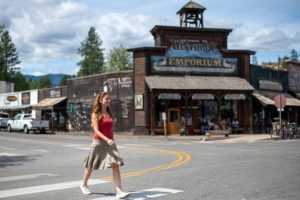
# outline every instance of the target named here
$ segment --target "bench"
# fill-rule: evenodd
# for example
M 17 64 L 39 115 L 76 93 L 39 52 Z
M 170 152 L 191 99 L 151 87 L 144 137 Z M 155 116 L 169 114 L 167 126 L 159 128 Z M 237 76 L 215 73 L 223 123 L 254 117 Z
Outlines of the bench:
M 238 134 L 239 133 L 243 134 L 244 132 L 244 128 L 240 127 L 238 127 L 233 130 L 231 130 L 231 134 L 232 133 Z
M 207 138 L 209 138 L 214 135 L 225 135 L 223 136 L 228 137 L 230 133 L 230 130 L 207 130 L 205 136 L 206 134 Z
M 153 128 L 151 132 L 155 134 L 157 133 L 160 134 L 164 134 L 164 129 L 162 128 L 154 128 L 154 130 Z
M 200 136 L 200 129 L 193 129 L 193 133 L 195 134 L 199 134 Z

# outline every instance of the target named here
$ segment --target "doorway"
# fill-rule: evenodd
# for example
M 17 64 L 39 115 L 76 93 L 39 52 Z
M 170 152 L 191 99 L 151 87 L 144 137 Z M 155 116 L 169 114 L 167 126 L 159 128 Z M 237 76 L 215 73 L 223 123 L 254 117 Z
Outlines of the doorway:
M 168 134 L 179 134 L 180 130 L 180 122 L 179 124 L 180 120 L 179 121 L 180 117 L 180 112 L 179 108 L 171 108 L 169 109 L 168 110 L 168 115 L 167 124 L 168 130 Z

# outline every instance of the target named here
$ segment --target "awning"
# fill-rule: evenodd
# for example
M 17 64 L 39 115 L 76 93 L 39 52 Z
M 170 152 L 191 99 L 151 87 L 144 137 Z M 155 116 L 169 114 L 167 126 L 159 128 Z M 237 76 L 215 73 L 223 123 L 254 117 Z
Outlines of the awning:
M 9 111 L 14 111 L 23 110 L 27 108 L 29 108 L 32 106 L 30 105 L 24 105 L 22 106 L 2 106 L 1 105 L 0 110 L 4 111 L 2 110 Z
M 66 97 L 61 97 L 59 98 L 48 98 L 41 100 L 38 104 L 32 105 L 32 109 L 41 110 L 50 110 L 56 105 L 60 103 L 65 100 L 66 100 Z
M 205 90 L 209 91 L 214 90 L 225 90 L 229 93 L 232 91 L 247 91 L 252 92 L 254 89 L 245 79 L 237 77 L 227 77 L 205 76 L 149 76 L 144 78 L 151 91 L 154 89 L 169 90 Z
M 276 92 L 270 91 L 266 91 L 256 90 L 251 94 L 256 98 L 265 106 L 270 105 L 274 105 L 274 100 L 275 96 L 280 95 L 280 94 L 285 96 L 286 98 L 286 106 L 300 106 L 300 100 L 297 99 L 290 95 L 291 94 Z

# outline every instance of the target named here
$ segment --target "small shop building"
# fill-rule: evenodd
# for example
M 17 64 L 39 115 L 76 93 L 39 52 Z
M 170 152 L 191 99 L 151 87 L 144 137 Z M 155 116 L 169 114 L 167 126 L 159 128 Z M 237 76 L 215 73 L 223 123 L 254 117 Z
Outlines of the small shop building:
M 208 28 L 204 28 L 203 19 L 203 14 L 206 8 L 192 1 L 190 1 L 176 13 L 180 16 L 180 26 L 164 26 L 158 25 L 154 26 L 150 32 L 154 38 L 154 47 L 140 47 L 129 49 L 133 53 L 134 75 L 134 96 L 135 100 L 134 125 L 133 133 L 138 134 L 179 134 L 183 125 L 187 134 L 197 134 L 205 121 L 212 122 L 221 128 L 221 122 L 225 120 L 231 121 L 235 118 L 239 121 L 239 125 L 241 132 L 246 133 L 252 132 L 252 93 L 254 89 L 250 83 L 250 56 L 256 52 L 249 50 L 228 49 L 227 44 L 229 35 L 233 29 Z
M 104 91 L 109 93 L 111 101 L 111 107 L 115 120 L 114 131 L 130 131 L 133 125 L 133 121 L 134 115 L 133 110 L 133 74 L 132 70 L 126 71 L 109 73 L 93 75 L 69 79 L 67 81 L 67 114 L 68 118 L 67 123 L 67 129 L 71 131 L 92 131 L 91 124 L 91 114 L 93 105 L 95 98 L 99 93 Z
M 42 89 L 38 90 L 38 96 L 39 102 L 36 104 L 32 106 L 32 112 L 34 116 L 35 114 L 35 118 L 40 119 L 49 120 L 50 127 L 52 131 L 66 131 L 66 122 L 67 116 L 66 112 L 67 92 L 67 87 L 65 86 L 61 86 L 63 87 L 58 87 Z
M 299 111 L 300 101 L 292 95 L 290 94 L 289 85 L 294 85 L 297 81 L 293 75 L 288 75 L 293 73 L 293 70 L 277 70 L 255 65 L 251 65 L 251 84 L 254 86 L 255 90 L 252 95 L 253 95 L 253 133 L 265 133 L 269 131 L 272 122 L 279 121 L 279 113 L 274 101 L 275 97 L 279 95 L 283 95 L 286 99 L 286 105 L 282 111 L 282 119 L 287 122 L 299 122 L 298 115 Z M 295 75 L 298 74 L 294 71 Z
M 25 91 L 6 93 L 0 94 L 0 112 L 4 112 L 8 113 L 11 118 L 20 113 L 31 113 L 32 109 L 32 105 L 38 103 L 38 90 L 27 90 L 29 91 Z

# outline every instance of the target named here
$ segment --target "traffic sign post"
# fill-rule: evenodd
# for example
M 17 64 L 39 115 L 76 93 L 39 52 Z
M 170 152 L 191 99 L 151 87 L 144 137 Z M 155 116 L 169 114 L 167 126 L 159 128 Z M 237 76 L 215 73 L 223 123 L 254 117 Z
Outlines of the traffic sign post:
M 274 103 L 277 108 L 278 112 L 279 110 L 280 130 L 280 137 L 282 140 L 282 120 L 281 113 L 284 109 L 284 108 L 286 105 L 286 97 L 283 95 L 277 95 L 274 99 Z

